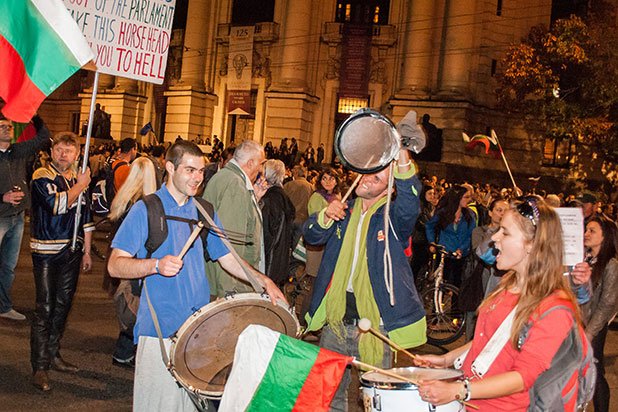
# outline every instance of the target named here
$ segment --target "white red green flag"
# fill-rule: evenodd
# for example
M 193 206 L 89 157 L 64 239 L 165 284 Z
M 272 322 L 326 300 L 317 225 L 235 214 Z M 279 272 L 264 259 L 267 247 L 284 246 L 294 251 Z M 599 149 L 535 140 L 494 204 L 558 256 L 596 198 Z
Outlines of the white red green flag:
M 0 96 L 6 103 L 2 111 L 7 118 L 18 122 L 27 123 L 36 112 L 42 101 L 73 74 L 92 60 L 94 56 L 82 33 L 61 0 L 0 0 Z
M 233 367 L 224 391 L 219 411 L 223 412 L 254 411 L 275 411 L 279 412 L 290 411 L 327 411 L 347 366 L 354 358 L 335 353 L 273 331 L 261 325 L 250 325 L 240 334 L 236 348 Z

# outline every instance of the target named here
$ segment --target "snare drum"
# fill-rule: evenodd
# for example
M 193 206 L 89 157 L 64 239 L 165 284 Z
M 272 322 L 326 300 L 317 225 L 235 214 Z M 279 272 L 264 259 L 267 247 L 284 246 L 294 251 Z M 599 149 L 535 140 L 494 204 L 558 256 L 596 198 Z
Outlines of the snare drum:
M 172 343 L 170 351 L 170 371 L 178 383 L 202 399 L 220 399 L 231 368 L 238 336 L 249 324 L 259 324 L 286 335 L 296 337 L 300 332 L 300 325 L 295 315 L 285 303 L 279 301 L 276 306 L 272 304 L 269 296 L 255 293 L 233 295 L 206 305 L 197 311 L 185 322 L 171 339 Z
M 364 373 L 360 379 L 364 408 L 364 412 L 397 412 L 401 411 L 428 412 L 457 412 L 465 410 L 462 404 L 455 401 L 444 405 L 434 406 L 422 400 L 417 385 L 384 375 L 376 371 Z M 437 369 L 413 367 L 388 369 L 389 371 L 414 380 L 451 380 L 459 378 L 464 374 L 460 371 L 453 369 Z

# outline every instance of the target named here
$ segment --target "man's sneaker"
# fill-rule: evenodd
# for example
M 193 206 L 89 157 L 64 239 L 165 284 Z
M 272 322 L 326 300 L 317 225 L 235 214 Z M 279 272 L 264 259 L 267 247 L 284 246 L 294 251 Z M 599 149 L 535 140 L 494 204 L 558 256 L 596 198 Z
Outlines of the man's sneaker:
M 134 368 L 135 366 L 135 358 L 134 356 L 129 359 L 120 359 L 113 356 L 112 358 L 112 362 L 114 365 L 126 368 Z
M 0 318 L 1 318 L 18 321 L 22 321 L 26 320 L 26 317 L 22 314 L 18 312 L 13 309 L 12 309 L 7 312 L 1 313 L 0 314 Z

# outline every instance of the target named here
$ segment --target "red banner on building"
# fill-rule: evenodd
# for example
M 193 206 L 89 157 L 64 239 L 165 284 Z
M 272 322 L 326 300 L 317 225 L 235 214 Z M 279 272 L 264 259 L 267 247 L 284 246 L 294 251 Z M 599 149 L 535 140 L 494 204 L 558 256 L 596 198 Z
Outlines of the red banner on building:
M 228 114 L 246 115 L 250 115 L 251 105 L 250 107 L 251 99 L 251 94 L 250 90 L 228 90 Z
M 372 31 L 371 26 L 365 25 L 358 25 L 343 23 L 342 44 L 339 96 L 352 97 L 365 97 L 368 95 L 369 73 L 371 58 L 371 49 Z

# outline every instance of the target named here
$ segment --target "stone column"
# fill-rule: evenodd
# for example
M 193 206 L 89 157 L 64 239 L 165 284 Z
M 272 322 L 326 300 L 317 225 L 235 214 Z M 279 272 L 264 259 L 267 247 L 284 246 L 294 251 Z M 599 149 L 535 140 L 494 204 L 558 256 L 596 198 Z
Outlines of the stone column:
M 439 81 L 440 94 L 459 96 L 466 96 L 469 90 L 470 66 L 474 44 L 474 19 L 475 11 L 474 2 L 469 2 L 458 0 L 447 0 L 446 15 L 446 35 L 441 49 L 442 57 Z
M 116 92 L 133 93 L 138 93 L 138 80 L 117 76 L 116 79 L 114 91 Z
M 401 92 L 405 94 L 424 95 L 428 95 L 431 89 L 432 65 L 432 56 L 435 51 L 432 43 L 437 31 L 435 28 L 437 26 L 438 20 L 435 14 L 435 0 L 413 0 L 409 8 L 408 23 L 405 30 L 403 68 L 401 84 Z
M 309 42 L 310 38 L 311 8 L 312 2 L 309 0 L 289 0 L 287 6 L 286 17 L 284 23 L 284 31 L 281 42 L 283 45 L 283 51 L 281 57 L 281 66 L 280 77 L 274 86 L 278 89 L 306 89 L 307 85 L 307 63 Z
M 102 72 L 99 76 L 98 91 L 103 91 L 114 88 L 115 76 L 107 74 L 102 74 Z
M 208 0 L 189 0 L 186 27 L 184 37 L 184 49 L 182 62 L 181 77 L 179 85 L 186 85 L 199 90 L 204 90 L 204 56 L 208 51 L 207 27 L 210 20 L 208 14 L 209 7 Z

